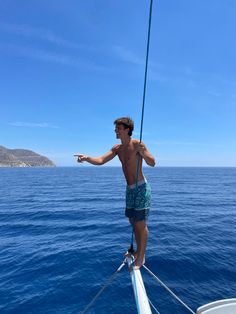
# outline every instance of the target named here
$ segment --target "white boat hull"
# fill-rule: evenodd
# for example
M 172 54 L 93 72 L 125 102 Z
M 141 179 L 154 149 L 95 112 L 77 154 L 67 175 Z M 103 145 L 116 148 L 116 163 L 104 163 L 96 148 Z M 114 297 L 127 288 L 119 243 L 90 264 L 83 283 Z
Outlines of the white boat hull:
M 197 309 L 197 314 L 236 314 L 236 298 L 232 299 L 228 299 L 216 301 L 202 306 Z

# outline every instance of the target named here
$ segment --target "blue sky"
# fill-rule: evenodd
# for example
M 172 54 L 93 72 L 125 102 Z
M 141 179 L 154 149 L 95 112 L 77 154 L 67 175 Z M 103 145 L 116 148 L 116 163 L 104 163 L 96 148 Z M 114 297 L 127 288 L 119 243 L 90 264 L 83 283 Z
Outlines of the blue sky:
M 59 166 L 76 166 L 73 153 L 79 152 L 94 156 L 99 156 L 109 150 L 118 141 L 115 137 L 113 122 L 117 117 L 129 115 L 135 120 L 134 139 L 139 137 L 149 1 L 118 0 L 56 1 L 19 1 L 0 1 L 0 67 L 1 73 L 0 96 L 0 145 L 12 148 L 28 148 L 47 156 Z M 144 121 L 143 140 L 156 158 L 160 166 L 236 166 L 236 64 L 235 60 L 236 52 L 235 32 L 236 28 L 236 0 L 154 0 L 150 52 L 150 58 Z M 109 165 L 118 165 L 119 161 L 115 159 Z

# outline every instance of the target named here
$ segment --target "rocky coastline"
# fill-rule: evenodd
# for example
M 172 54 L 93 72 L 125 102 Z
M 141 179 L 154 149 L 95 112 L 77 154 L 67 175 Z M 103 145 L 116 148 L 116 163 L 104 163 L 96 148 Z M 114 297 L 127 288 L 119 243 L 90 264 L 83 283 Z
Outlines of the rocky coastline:
M 55 167 L 55 165 L 50 159 L 46 157 L 36 153 L 33 151 L 26 149 L 10 149 L 3 146 L 0 146 L 0 167 Z

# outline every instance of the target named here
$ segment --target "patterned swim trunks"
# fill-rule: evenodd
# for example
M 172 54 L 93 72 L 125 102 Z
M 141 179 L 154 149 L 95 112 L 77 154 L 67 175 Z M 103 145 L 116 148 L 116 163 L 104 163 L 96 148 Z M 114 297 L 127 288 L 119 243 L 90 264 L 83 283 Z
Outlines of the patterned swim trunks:
M 125 213 L 126 217 L 135 219 L 133 220 L 135 221 L 139 221 L 146 220 L 149 214 L 151 195 L 151 189 L 149 183 L 146 182 L 146 180 L 141 180 L 143 181 L 139 181 L 137 186 L 136 188 L 136 184 L 131 185 L 126 187 L 126 209 Z

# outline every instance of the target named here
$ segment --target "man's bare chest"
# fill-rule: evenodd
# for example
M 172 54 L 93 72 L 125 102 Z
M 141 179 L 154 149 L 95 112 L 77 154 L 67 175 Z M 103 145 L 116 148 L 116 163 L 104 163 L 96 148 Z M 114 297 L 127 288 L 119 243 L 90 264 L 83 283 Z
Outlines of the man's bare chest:
M 118 155 L 120 160 L 125 163 L 128 162 L 129 162 L 136 159 L 137 152 L 135 148 L 134 150 L 134 147 L 121 147 L 119 150 Z

